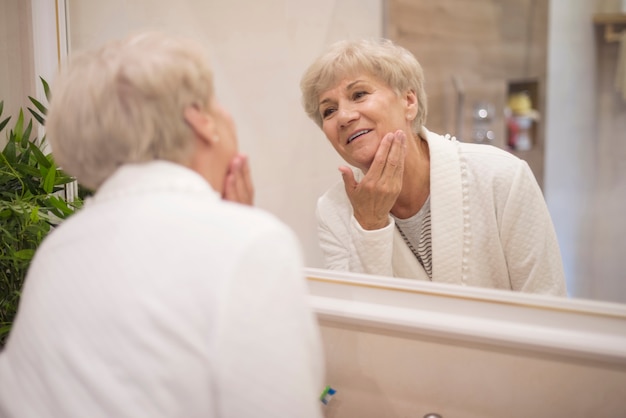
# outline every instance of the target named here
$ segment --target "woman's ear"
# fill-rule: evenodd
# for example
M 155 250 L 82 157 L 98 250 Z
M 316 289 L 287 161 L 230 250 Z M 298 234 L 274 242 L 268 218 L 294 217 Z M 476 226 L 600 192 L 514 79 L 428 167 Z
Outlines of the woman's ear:
M 213 118 L 207 113 L 200 110 L 197 105 L 186 106 L 184 110 L 184 118 L 199 139 L 206 142 L 207 144 L 211 145 L 219 140 L 215 130 L 215 123 Z
M 406 112 L 406 116 L 407 120 L 413 120 L 416 118 L 418 110 L 418 102 L 416 94 L 413 90 L 407 90 L 403 98 L 405 100 Z

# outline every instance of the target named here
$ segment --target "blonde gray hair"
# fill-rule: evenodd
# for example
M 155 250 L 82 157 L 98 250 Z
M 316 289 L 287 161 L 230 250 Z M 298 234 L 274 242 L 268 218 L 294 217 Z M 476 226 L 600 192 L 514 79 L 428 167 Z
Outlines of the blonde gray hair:
M 53 84 L 51 101 L 46 123 L 46 134 L 56 162 L 67 172 L 88 188 L 96 189 L 121 165 L 161 159 L 183 164 L 187 163 L 193 151 L 193 132 L 184 119 L 184 109 L 191 105 L 207 111 L 213 96 L 213 77 L 211 68 L 201 47 L 190 40 L 174 38 L 158 33 L 142 33 L 123 40 L 112 41 L 97 49 L 74 55 Z
M 427 111 L 427 101 L 424 86 L 424 76 L 422 67 L 414 56 L 407 50 L 386 39 L 365 39 L 361 40 L 347 40 L 336 42 L 307 69 L 302 78 L 300 85 L 304 109 L 310 118 L 321 128 L 323 119 L 319 111 L 319 99 L 321 94 L 338 84 L 345 77 L 365 73 L 385 83 L 398 94 L 402 94 L 408 91 L 412 91 L 416 94 L 418 103 L 418 111 L 412 125 L 414 133 L 418 133 L 426 121 Z

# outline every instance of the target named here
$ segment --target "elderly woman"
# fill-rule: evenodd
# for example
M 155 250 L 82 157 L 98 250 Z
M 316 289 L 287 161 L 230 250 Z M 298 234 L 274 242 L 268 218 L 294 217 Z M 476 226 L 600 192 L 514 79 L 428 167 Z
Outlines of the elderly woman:
M 250 206 L 253 191 L 246 158 L 239 155 L 234 122 L 214 96 L 212 72 L 203 50 L 188 41 L 156 34 L 141 34 L 74 57 L 56 81 L 47 120 L 47 132 L 56 160 L 83 184 L 96 190 L 94 197 L 79 211 L 48 236 L 35 256 L 26 281 L 17 318 L 0 361 L 0 415 L 4 417 L 222 417 L 259 416 L 320 417 L 323 366 L 318 331 L 308 305 L 300 250 L 294 234 L 273 216 Z
M 427 111 L 422 67 L 411 53 L 387 40 L 340 41 L 333 45 L 307 69 L 301 81 L 304 107 L 342 158 L 354 168 L 339 167 L 343 180 L 329 190 L 319 199 L 317 210 L 320 243 L 327 268 L 340 270 L 447 283 L 557 295 L 565 295 L 564 275 L 556 235 L 541 192 L 527 164 L 511 154 L 492 146 L 462 143 L 453 138 L 432 133 L 424 127 Z

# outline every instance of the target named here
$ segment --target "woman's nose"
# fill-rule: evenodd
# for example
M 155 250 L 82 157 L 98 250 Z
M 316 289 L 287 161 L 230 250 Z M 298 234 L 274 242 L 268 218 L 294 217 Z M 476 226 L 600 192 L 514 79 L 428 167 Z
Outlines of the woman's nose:
M 338 116 L 339 116 L 338 120 L 341 127 L 344 127 L 349 125 L 358 118 L 359 114 L 357 110 L 352 106 L 343 106 L 338 111 Z

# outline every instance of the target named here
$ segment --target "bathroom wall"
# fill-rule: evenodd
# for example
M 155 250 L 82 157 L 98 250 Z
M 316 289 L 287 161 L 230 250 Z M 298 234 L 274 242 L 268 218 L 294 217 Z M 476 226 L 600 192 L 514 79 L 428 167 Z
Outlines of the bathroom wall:
M 251 156 L 252 172 L 256 187 L 256 205 L 273 213 L 284 221 L 296 232 L 302 243 L 307 265 L 321 266 L 321 256 L 318 246 L 314 211 L 317 197 L 340 177 L 337 167 L 340 161 L 320 130 L 307 118 L 300 104 L 299 79 L 305 68 L 328 43 L 344 37 L 378 36 L 382 31 L 382 9 L 380 0 L 325 0 L 313 2 L 302 0 L 273 0 L 263 1 L 237 0 L 214 2 L 195 0 L 168 1 L 164 0 L 69 1 L 69 13 L 71 50 L 77 50 L 142 29 L 151 28 L 195 37 L 205 44 L 213 61 L 218 98 L 232 113 L 237 125 L 241 150 Z
M 545 112 L 545 102 L 547 59 L 548 2 L 531 0 L 475 0 L 470 3 L 463 0 L 418 1 L 388 0 L 386 4 L 386 35 L 415 54 L 424 68 L 429 108 L 427 127 L 437 132 L 452 134 L 467 142 L 473 142 L 473 107 L 479 102 L 488 102 L 494 106 L 491 126 L 495 134 L 494 145 L 506 147 L 506 136 L 504 113 L 510 84 L 534 80 L 536 96 L 532 106 L 544 117 Z M 543 181 L 544 118 L 536 124 L 532 150 L 515 152 L 528 161 L 540 185 Z M 453 77 L 457 78 L 463 94 L 463 106 L 459 108 L 458 91 L 453 81 Z
M 626 303 L 626 282 L 623 277 L 626 270 L 626 174 L 626 103 L 614 89 L 614 79 L 617 66 L 618 43 L 606 43 L 603 37 L 603 28 L 592 25 L 593 13 L 606 7 L 603 0 L 589 1 L 550 0 L 549 58 L 546 145 L 546 171 L 544 192 L 554 221 L 562 252 L 569 289 L 573 296 Z
M 28 102 L 25 92 L 34 92 L 35 86 L 33 53 L 31 17 L 31 2 L 20 0 L 1 0 L 0 6 L 0 100 L 4 101 L 4 108 L 0 120 L 4 120 L 8 116 L 15 116 L 8 126 L 10 127 L 17 117 L 20 108 L 26 109 Z M 4 146 L 6 138 L 3 134 L 0 138 L 0 146 Z
M 599 417 L 616 417 L 623 413 L 626 378 L 625 368 L 591 362 L 577 361 L 557 356 L 548 356 L 514 348 L 495 348 L 478 344 L 467 344 L 457 341 L 409 335 L 391 330 L 382 331 L 365 327 L 345 325 L 321 321 L 321 329 L 325 344 L 328 372 L 327 381 L 338 392 L 330 401 L 324 415 L 328 418 L 354 417 L 365 418 L 396 417 L 424 417 L 429 413 L 438 412 L 442 417 L 471 418 L 485 418 L 566 417 L 570 418 Z
M 255 205 L 273 213 L 284 221 L 296 232 L 302 244 L 306 266 L 321 266 L 314 212 L 317 198 L 340 177 L 337 167 L 342 163 L 319 129 L 305 115 L 300 104 L 299 79 L 306 67 L 327 45 L 336 40 L 354 37 L 376 37 L 382 34 L 382 0 L 323 0 L 312 2 L 301 0 L 271 0 L 260 2 L 249 0 L 209 2 L 198 0 L 180 0 L 175 3 L 165 0 L 103 1 L 89 0 L 60 0 L 59 4 L 66 6 L 69 25 L 69 52 L 97 45 L 111 38 L 118 38 L 143 29 L 153 29 L 194 37 L 206 46 L 214 66 L 218 99 L 231 111 L 237 125 L 241 150 L 251 156 L 251 167 L 256 189 Z M 56 48 L 45 45 L 33 38 L 31 21 L 55 23 L 55 18 L 54 3 L 47 0 L 1 0 L 0 5 L 0 58 L 0 93 L 8 98 L 5 114 L 13 113 L 38 87 L 37 77 L 43 72 L 49 82 L 53 80 L 57 64 L 39 66 L 37 62 L 42 55 L 57 54 Z M 53 34 L 46 38 L 55 42 Z

